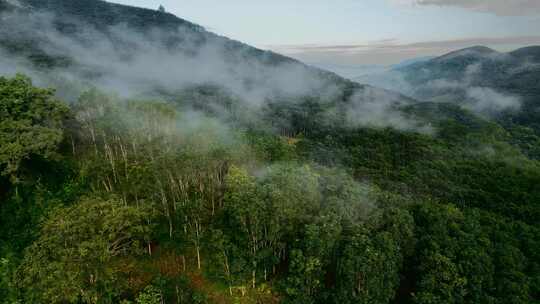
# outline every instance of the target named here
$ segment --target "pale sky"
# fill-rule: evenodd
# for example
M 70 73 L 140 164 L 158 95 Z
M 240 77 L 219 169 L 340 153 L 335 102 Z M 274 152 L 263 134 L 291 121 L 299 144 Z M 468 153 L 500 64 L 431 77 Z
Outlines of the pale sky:
M 505 51 L 527 45 L 540 44 L 540 0 L 275 0 L 269 1 L 247 0 L 110 0 L 113 2 L 155 9 L 161 4 L 170 12 L 181 18 L 197 23 L 216 33 L 265 49 L 270 49 L 312 63 L 345 65 L 392 64 L 407 59 L 432 55 L 440 55 L 449 51 L 475 45 L 484 45 Z

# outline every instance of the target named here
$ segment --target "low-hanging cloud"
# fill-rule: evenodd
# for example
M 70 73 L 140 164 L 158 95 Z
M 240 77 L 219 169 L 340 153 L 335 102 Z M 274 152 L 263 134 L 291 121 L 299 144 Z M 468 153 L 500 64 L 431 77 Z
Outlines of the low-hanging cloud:
M 181 27 L 174 31 L 164 31 L 160 29 L 147 29 L 143 32 L 133 30 L 124 24 L 119 24 L 102 29 L 79 21 L 44 13 L 14 14 L 0 15 L 0 38 L 16 39 L 20 37 L 51 57 L 69 61 L 69 65 L 61 65 L 51 69 L 38 69 L 24 56 L 5 53 L 0 55 L 0 75 L 11 75 L 16 72 L 28 73 L 39 85 L 56 87 L 60 95 L 72 100 L 76 99 L 81 90 L 94 86 L 109 91 L 119 93 L 121 97 L 141 97 L 156 91 L 174 94 L 199 85 L 212 85 L 224 89 L 225 94 L 231 94 L 240 104 L 242 115 L 250 115 L 268 101 L 296 102 L 307 96 L 314 96 L 322 102 L 339 100 L 344 81 L 329 73 L 318 71 L 296 61 L 268 52 L 260 51 L 212 34 Z M 392 127 L 398 129 L 423 131 L 412 118 L 406 118 L 395 105 L 403 96 L 372 88 L 356 87 L 347 102 L 347 122 L 349 126 Z M 56 26 L 58 19 L 68 24 L 69 35 L 59 30 Z M 214 111 L 227 117 L 226 109 L 217 107 Z M 202 100 L 206 107 L 217 106 Z M 162 41 L 173 42 L 171 47 Z
M 437 72 L 426 67 L 412 71 L 395 69 L 387 72 L 359 77 L 358 81 L 396 91 L 420 100 L 427 100 L 437 102 L 449 102 L 458 104 L 484 117 L 495 117 L 502 112 L 520 110 L 522 105 L 522 97 L 500 91 L 486 83 L 484 77 L 487 77 L 482 63 L 478 62 L 467 65 L 461 73 L 452 77 L 442 76 Z M 501 53 L 474 53 L 478 56 L 485 56 L 485 60 L 506 60 L 508 55 Z M 439 60 L 450 59 L 462 55 L 470 55 L 468 49 L 436 59 Z M 421 77 L 429 80 L 419 83 L 411 83 L 411 78 Z M 520 70 L 531 69 L 536 65 L 520 66 Z
M 478 114 L 486 116 L 494 116 L 504 111 L 515 111 L 521 109 L 521 98 L 516 96 L 499 92 L 494 88 L 483 86 L 478 86 L 476 83 L 478 77 L 482 77 L 482 69 L 483 67 L 481 63 L 475 63 L 467 66 L 464 71 L 462 79 L 457 80 L 453 80 L 441 78 L 428 82 L 425 87 L 427 89 L 441 92 L 449 90 L 456 92 L 464 92 L 465 99 L 462 102 L 463 107 L 467 108 Z
M 353 127 L 363 126 L 364 127 L 373 127 L 378 128 L 391 127 L 395 129 L 407 131 L 412 131 L 429 134 L 433 132 L 432 128 L 423 122 L 418 121 L 414 118 L 404 115 L 400 108 L 409 104 L 399 94 L 367 86 L 364 90 L 356 92 L 352 97 L 346 109 L 346 123 Z
M 215 84 L 223 87 L 248 102 L 259 103 L 276 94 L 287 96 L 307 95 L 330 84 L 314 73 L 306 66 L 292 60 L 268 64 L 263 63 L 260 59 L 250 55 L 248 47 L 230 50 L 230 41 L 209 35 L 201 42 L 202 33 L 182 28 L 170 33 L 159 29 L 151 29 L 144 33 L 135 31 L 122 24 L 109 27 L 106 32 L 98 30 L 93 26 L 72 21 L 76 26 L 76 31 L 70 35 L 59 32 L 55 26 L 56 17 L 50 14 L 35 13 L 2 15 L 0 35 L 7 36 L 16 34 L 31 39 L 36 46 L 54 58 L 66 58 L 75 62 L 71 65 L 54 69 L 54 73 L 68 79 L 85 79 L 100 87 L 116 91 L 123 95 L 135 95 L 151 91 L 156 88 L 177 91 L 187 86 L 202 84 Z M 23 64 L 23 59 L 12 56 L 2 56 L 0 64 L 11 67 L 2 71 L 12 72 L 14 68 L 13 62 L 17 62 L 16 69 L 27 73 L 31 66 Z M 169 48 L 162 41 L 173 41 L 181 38 L 181 48 Z M 269 53 L 261 56 L 274 56 Z
M 500 93 L 489 87 L 473 87 L 467 89 L 467 96 L 471 102 L 467 103 L 465 106 L 478 113 L 487 113 L 493 115 L 506 110 L 518 110 L 521 106 L 521 101 L 518 97 Z

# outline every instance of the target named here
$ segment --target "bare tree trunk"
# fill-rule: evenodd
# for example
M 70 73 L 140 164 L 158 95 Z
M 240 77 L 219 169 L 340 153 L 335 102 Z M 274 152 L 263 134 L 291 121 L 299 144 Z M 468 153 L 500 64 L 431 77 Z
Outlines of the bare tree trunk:
M 198 268 L 200 271 L 201 267 L 200 248 L 199 237 L 200 239 L 199 229 L 200 231 L 200 225 L 198 220 L 197 219 L 195 223 L 196 235 L 196 246 L 197 262 Z
M 200 252 L 199 244 L 198 243 L 196 247 L 197 257 L 198 268 L 199 270 L 201 269 L 201 265 Z
M 182 255 L 183 270 L 185 273 L 186 271 L 186 262 L 185 257 L 186 256 Z
M 74 157 L 76 154 L 75 142 L 73 136 L 71 136 L 71 139 L 72 151 Z
M 122 143 L 120 138 L 117 138 L 121 150 L 121 154 L 124 161 L 124 168 L 126 180 L 129 180 L 128 166 L 127 151 Z
M 229 291 L 231 297 L 233 295 L 232 291 L 231 276 L 230 269 L 227 256 L 225 251 L 223 252 L 224 260 L 225 270 L 227 277 L 228 284 L 229 286 Z
M 161 186 L 161 182 L 157 181 L 160 185 L 160 189 L 162 200 L 162 204 L 168 220 L 169 226 L 169 235 L 170 239 L 172 239 L 173 233 L 173 226 L 172 219 L 169 207 L 167 204 L 167 198 L 165 194 L 165 192 L 162 185 Z
M 89 130 L 91 135 L 92 141 L 94 148 L 95 153 L 96 157 L 98 155 L 98 151 L 96 139 L 95 131 L 93 127 L 94 126 L 89 126 Z

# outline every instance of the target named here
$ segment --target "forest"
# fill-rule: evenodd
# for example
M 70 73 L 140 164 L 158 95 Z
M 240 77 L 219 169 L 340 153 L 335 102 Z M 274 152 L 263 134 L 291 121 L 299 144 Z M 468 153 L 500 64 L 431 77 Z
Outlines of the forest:
M 221 117 L 214 116 L 212 108 L 193 110 L 193 92 L 178 95 L 175 101 L 128 99 L 93 88 L 83 92 L 75 103 L 59 101 L 52 89 L 36 87 L 28 76 L 0 77 L 0 300 L 4 303 L 537 303 L 540 299 L 540 187 L 540 163 L 523 152 L 527 142 L 518 142 L 504 127 L 449 104 L 408 105 L 403 111 L 430 121 L 437 133 L 426 133 L 385 128 L 343 126 L 338 118 L 321 123 L 322 105 L 309 99 L 294 104 L 278 102 L 264 106 L 262 117 L 255 122 L 240 114 Z M 235 100 L 223 95 L 219 100 L 234 113 L 241 112 Z
M 498 56 L 478 56 L 491 50 L 472 48 L 399 69 L 416 94 L 399 93 L 361 84 L 305 64 L 297 60 L 220 36 L 162 10 L 137 8 L 98 0 L 0 0 L 0 303 L 120 304 L 260 304 L 385 304 L 540 303 L 540 206 L 539 47 L 529 47 Z M 451 86 L 433 86 L 434 78 Z M 497 96 L 507 103 L 492 102 Z

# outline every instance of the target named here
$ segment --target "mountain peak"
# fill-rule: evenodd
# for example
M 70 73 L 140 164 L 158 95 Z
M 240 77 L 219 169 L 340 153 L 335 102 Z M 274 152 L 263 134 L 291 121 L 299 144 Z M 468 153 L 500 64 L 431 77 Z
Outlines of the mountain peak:
M 71 0 L 0 0 L 7 3 L 15 1 L 23 7 L 29 8 L 36 11 L 42 11 L 51 12 L 66 20 L 72 19 L 99 27 L 104 27 L 113 25 L 124 24 L 130 27 L 142 30 L 159 27 L 160 28 L 176 29 L 180 26 L 196 31 L 205 31 L 203 27 L 165 12 L 144 8 L 123 5 L 101 0 L 79 0 L 75 1 Z
M 498 52 L 490 48 L 485 46 L 482 46 L 478 45 L 480 46 L 475 46 L 463 49 L 460 51 L 469 51 L 481 53 L 496 53 Z
M 509 53 L 513 56 L 520 59 L 528 60 L 536 62 L 540 62 L 540 46 L 530 46 L 522 48 L 521 48 Z
M 466 48 L 448 53 L 435 59 L 436 60 L 448 60 L 460 57 L 483 57 L 491 59 L 501 54 L 493 49 L 483 46 L 475 46 Z

